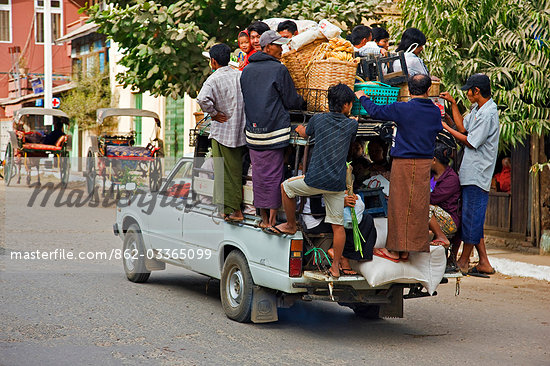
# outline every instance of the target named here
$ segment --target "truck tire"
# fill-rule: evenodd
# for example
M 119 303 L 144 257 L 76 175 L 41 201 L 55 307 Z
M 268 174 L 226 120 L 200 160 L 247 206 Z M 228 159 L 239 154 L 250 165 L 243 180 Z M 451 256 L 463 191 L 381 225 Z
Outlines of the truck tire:
M 142 237 L 138 224 L 132 224 L 128 229 L 124 235 L 122 259 L 125 272 L 127 277 L 131 282 L 140 283 L 147 282 L 151 272 L 146 269 L 145 262 L 146 255 Z
M 227 317 L 238 322 L 250 322 L 251 318 L 253 289 L 254 283 L 245 257 L 241 251 L 233 250 L 227 257 L 224 263 L 221 279 L 220 288 L 220 293 L 222 306 Z

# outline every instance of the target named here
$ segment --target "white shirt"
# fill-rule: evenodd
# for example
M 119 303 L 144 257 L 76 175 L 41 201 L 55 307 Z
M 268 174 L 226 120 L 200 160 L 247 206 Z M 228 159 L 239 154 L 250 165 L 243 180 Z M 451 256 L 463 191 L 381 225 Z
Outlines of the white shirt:
M 476 104 L 469 114 L 464 119 L 464 126 L 468 133 L 467 140 L 473 148 L 465 147 L 464 155 L 459 172 L 459 176 L 461 185 L 475 185 L 486 191 L 490 190 L 491 182 L 496 163 L 498 153 L 499 137 L 499 120 L 497 104 L 490 98 L 480 109 Z
M 411 52 L 405 52 L 404 54 L 408 72 L 409 76 L 413 76 L 419 74 L 430 75 L 428 70 L 423 61 L 423 60 L 413 53 Z M 402 70 L 400 60 L 395 60 L 393 66 L 395 72 Z

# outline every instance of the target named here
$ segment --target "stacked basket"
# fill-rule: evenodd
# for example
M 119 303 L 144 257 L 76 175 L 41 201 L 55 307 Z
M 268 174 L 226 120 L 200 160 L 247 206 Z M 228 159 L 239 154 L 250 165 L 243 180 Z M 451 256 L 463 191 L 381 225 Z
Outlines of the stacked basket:
M 353 89 L 354 85 L 357 68 L 357 63 L 353 62 L 330 59 L 313 61 L 308 71 L 307 78 L 307 95 L 304 96 L 308 105 L 308 111 L 317 112 L 325 112 L 329 111 L 327 93 L 329 87 L 339 83 L 343 83 Z
M 297 89 L 302 89 L 307 88 L 306 68 L 318 46 L 323 43 L 323 40 L 318 40 L 309 44 L 298 50 L 293 50 L 283 54 L 280 61 L 287 67 Z

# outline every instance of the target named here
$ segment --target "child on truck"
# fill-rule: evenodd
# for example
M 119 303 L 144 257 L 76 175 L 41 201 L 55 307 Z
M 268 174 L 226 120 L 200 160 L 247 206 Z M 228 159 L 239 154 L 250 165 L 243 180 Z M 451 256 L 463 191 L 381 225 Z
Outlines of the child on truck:
M 241 72 L 248 63 L 249 63 L 248 59 L 250 55 L 256 52 L 252 46 L 251 47 L 248 30 L 243 30 L 238 35 L 238 44 L 243 56 L 242 59 L 239 59 L 239 69 Z
M 333 240 L 334 256 L 332 265 L 329 270 L 332 277 L 336 278 L 340 277 L 340 264 L 346 236 L 344 226 L 344 201 L 346 186 L 346 160 L 348 152 L 348 148 L 353 140 L 358 128 L 358 122 L 347 117 L 351 110 L 354 99 L 354 92 L 347 86 L 341 83 L 329 88 L 328 93 L 329 113 L 318 114 L 312 117 L 306 126 L 301 125 L 296 128 L 296 132 L 302 137 L 315 136 L 315 143 L 310 164 L 305 175 L 288 179 L 281 184 L 282 201 L 286 216 L 288 222 L 265 229 L 267 233 L 278 235 L 285 234 L 294 234 L 297 230 L 295 196 L 309 196 L 322 194 L 325 201 L 326 211 L 325 222 L 330 223 L 333 231 Z

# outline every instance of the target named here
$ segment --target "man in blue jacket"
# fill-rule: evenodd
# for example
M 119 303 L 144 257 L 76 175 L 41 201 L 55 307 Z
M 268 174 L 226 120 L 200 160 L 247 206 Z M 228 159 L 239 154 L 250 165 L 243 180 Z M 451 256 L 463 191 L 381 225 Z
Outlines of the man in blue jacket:
M 409 252 L 429 252 L 428 228 L 429 216 L 430 184 L 430 175 L 431 165 L 434 154 L 436 136 L 443 128 L 439 109 L 428 97 L 428 90 L 431 85 L 430 76 L 419 74 L 410 78 L 408 82 L 411 98 L 410 102 L 399 102 L 388 105 L 377 105 L 373 102 L 361 91 L 356 94 L 365 110 L 374 118 L 383 120 L 394 121 L 397 125 L 397 132 L 394 145 L 389 153 L 393 158 L 390 179 L 390 192 L 388 206 L 388 232 L 386 250 L 378 251 L 373 254 L 395 261 L 406 260 Z
M 287 69 L 279 60 L 282 54 L 282 45 L 290 41 L 274 31 L 266 31 L 260 38 L 261 51 L 250 56 L 249 63 L 242 73 L 240 81 L 245 106 L 246 122 L 245 132 L 247 145 L 250 150 L 254 198 L 254 206 L 260 209 L 262 220 L 260 227 L 265 228 L 276 225 L 276 214 L 281 204 L 281 195 L 280 186 L 284 177 L 284 149 L 288 146 L 291 130 L 289 110 L 300 108 L 304 102 L 302 97 L 297 94 L 294 84 Z

